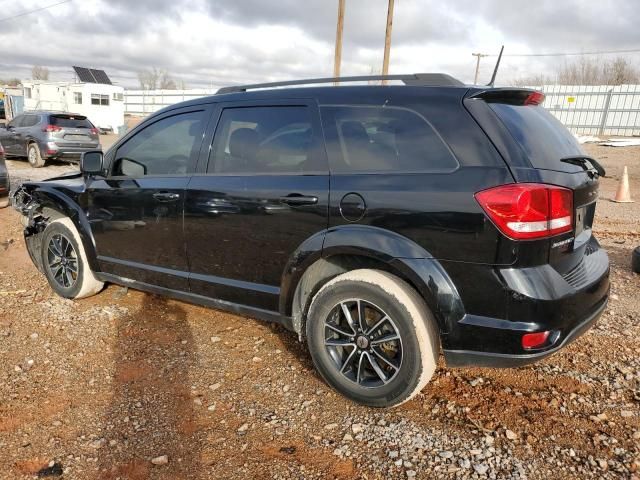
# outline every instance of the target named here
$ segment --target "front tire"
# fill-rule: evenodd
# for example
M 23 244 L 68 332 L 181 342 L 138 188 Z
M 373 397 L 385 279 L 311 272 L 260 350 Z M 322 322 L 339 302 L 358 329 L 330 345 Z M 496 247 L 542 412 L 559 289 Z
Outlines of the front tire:
M 29 164 L 34 168 L 42 168 L 45 164 L 45 159 L 42 158 L 39 147 L 36 143 L 30 143 L 27 148 L 27 156 Z
M 342 274 L 325 284 L 315 296 L 309 310 L 306 327 L 307 340 L 316 369 L 329 384 L 343 395 L 361 404 L 376 407 L 396 406 L 412 398 L 427 384 L 435 371 L 439 353 L 439 335 L 436 322 L 423 300 L 413 288 L 396 276 L 377 270 L 361 269 Z
M 71 299 L 78 299 L 94 295 L 102 289 L 104 284 L 95 278 L 94 274 L 90 269 L 84 249 L 78 233 L 72 221 L 67 216 L 55 220 L 47 226 L 43 234 L 41 257 L 45 275 L 52 289 L 60 296 Z

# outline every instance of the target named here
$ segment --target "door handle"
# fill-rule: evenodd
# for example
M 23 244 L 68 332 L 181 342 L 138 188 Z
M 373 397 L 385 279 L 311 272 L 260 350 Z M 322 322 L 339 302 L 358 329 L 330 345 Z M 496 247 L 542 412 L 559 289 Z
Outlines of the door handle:
M 292 206 L 313 205 L 317 204 L 318 200 L 317 196 L 305 196 L 298 194 L 291 194 L 287 196 L 280 197 L 280 202 Z
M 161 202 L 169 202 L 178 200 L 180 198 L 180 194 L 176 193 L 168 192 L 158 192 L 153 194 L 153 197 L 157 200 Z

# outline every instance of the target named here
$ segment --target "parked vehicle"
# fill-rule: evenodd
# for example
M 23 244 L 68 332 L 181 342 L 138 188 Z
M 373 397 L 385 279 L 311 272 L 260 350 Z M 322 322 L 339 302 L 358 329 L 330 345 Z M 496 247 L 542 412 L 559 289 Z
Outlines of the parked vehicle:
M 9 203 L 9 196 L 10 188 L 9 177 L 8 172 L 6 168 L 4 150 L 2 144 L 0 144 L 0 208 L 8 207 Z
M 15 195 L 15 206 L 26 218 L 25 238 L 33 260 L 57 294 L 70 299 L 98 293 L 106 281 L 281 323 L 306 340 L 315 365 L 327 383 L 353 400 L 371 406 L 392 406 L 406 401 L 422 389 L 434 373 L 441 348 L 448 366 L 510 367 L 528 364 L 554 353 L 592 326 L 608 303 L 610 262 L 591 232 L 598 190 L 598 168 L 561 124 L 540 106 L 543 94 L 527 89 L 470 87 L 444 74 L 418 74 L 385 78 L 404 81 L 405 85 L 290 88 L 266 88 L 320 82 L 316 80 L 224 88 L 217 95 L 173 105 L 145 119 L 104 154 L 92 151 L 83 155 L 80 174 L 22 185 Z
M 7 157 L 26 157 L 32 167 L 38 168 L 44 166 L 47 160 L 53 159 L 78 162 L 83 152 L 100 149 L 98 129 L 84 116 L 71 113 L 41 111 L 29 112 L 17 116 L 7 124 L 5 128 L 0 130 L 0 140 L 5 147 Z

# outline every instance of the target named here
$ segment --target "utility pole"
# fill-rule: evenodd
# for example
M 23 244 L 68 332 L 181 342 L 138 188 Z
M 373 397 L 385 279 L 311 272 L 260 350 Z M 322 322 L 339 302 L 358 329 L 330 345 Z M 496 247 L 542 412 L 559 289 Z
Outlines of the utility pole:
M 382 75 L 388 75 L 389 63 L 390 51 L 392 28 L 393 18 L 394 0 L 389 0 L 388 5 L 388 9 L 386 27 L 385 40 L 384 55 L 383 60 Z M 382 80 L 382 85 L 386 84 L 386 80 Z
M 476 84 L 477 86 L 478 80 L 479 68 L 480 64 L 480 60 L 482 57 L 486 57 L 490 55 L 486 54 L 478 53 L 472 53 L 472 57 L 473 56 L 477 57 L 475 73 L 474 80 L 474 84 Z
M 334 60 L 334 77 L 336 78 L 340 77 L 341 58 L 342 48 L 342 39 L 344 20 L 345 0 L 339 0 L 338 11 L 337 27 L 336 34 L 336 38 Z

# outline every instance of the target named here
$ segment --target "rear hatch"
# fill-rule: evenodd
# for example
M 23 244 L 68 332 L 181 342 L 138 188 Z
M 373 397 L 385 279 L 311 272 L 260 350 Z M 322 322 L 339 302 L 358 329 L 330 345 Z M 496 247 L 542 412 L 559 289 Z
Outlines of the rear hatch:
M 523 89 L 493 89 L 477 93 L 465 101 L 467 107 L 496 144 L 507 162 L 517 182 L 543 183 L 568 188 L 573 191 L 573 230 L 550 238 L 545 242 L 531 242 L 534 248 L 544 248 L 547 253 L 547 261 L 561 274 L 568 275 L 578 267 L 584 255 L 589 255 L 596 244 L 592 239 L 591 231 L 593 224 L 598 193 L 598 178 L 605 173 L 597 161 L 587 155 L 567 128 L 539 104 L 545 97 L 539 92 Z M 486 105 L 492 114 L 479 108 L 478 101 Z
M 90 121 L 86 117 L 81 115 L 61 114 L 56 114 L 49 117 L 49 126 L 47 130 L 54 141 L 61 146 L 89 147 L 97 144 L 99 140 L 98 131 Z

